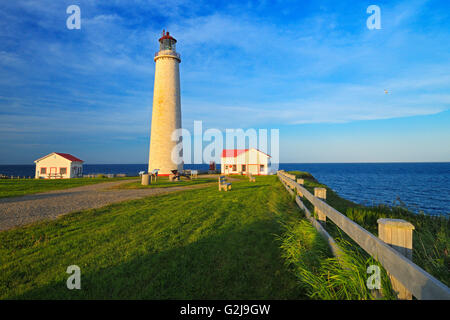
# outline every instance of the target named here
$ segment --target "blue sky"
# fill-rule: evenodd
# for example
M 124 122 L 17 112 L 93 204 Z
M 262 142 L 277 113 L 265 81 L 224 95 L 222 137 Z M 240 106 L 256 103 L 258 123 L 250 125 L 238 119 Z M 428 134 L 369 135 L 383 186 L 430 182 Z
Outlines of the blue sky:
M 180 66 L 183 126 L 192 130 L 194 120 L 203 120 L 203 128 L 278 128 L 280 132 L 280 162 L 450 161 L 450 2 L 442 0 L 372 1 L 246 1 L 127 1 L 123 0 L 105 1 L 16 1 L 1 1 L 0 11 L 0 164 L 31 164 L 33 160 L 53 151 L 71 153 L 90 163 L 147 163 L 148 156 L 154 70 L 154 54 L 158 49 L 158 39 L 164 27 L 178 40 L 177 48 L 183 58 Z M 68 30 L 66 9 L 71 3 L 81 7 L 81 30 Z M 368 30 L 366 8 L 373 3 L 381 8 L 381 30 Z

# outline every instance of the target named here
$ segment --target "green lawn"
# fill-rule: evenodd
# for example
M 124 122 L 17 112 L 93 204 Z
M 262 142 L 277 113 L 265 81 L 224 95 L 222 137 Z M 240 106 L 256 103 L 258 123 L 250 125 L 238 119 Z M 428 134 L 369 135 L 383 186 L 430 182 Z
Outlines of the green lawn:
M 0 299 L 310 299 L 374 299 L 366 286 L 367 266 L 377 263 L 359 248 L 331 230 L 336 240 L 346 252 L 345 261 L 333 258 L 327 244 L 306 219 L 293 200 L 275 176 L 257 177 L 254 184 L 241 177 L 233 181 L 231 192 L 218 192 L 216 184 L 200 189 L 193 189 L 110 205 L 102 208 L 73 213 L 51 221 L 46 221 L 0 233 Z M 448 230 L 448 219 L 430 230 L 428 218 L 420 218 L 424 224 L 415 221 L 419 241 L 414 240 L 419 263 L 445 283 L 448 276 L 448 258 L 443 256 L 448 248 Z M 349 202 L 328 190 L 327 202 L 340 209 L 370 231 L 378 216 L 388 214 L 386 210 L 380 212 Z M 81 268 L 81 290 L 68 290 L 66 268 L 74 264 Z M 190 182 L 170 182 L 163 178 L 158 181 L 161 187 L 197 183 L 207 183 L 200 178 Z M 387 275 L 383 271 L 382 282 L 385 299 L 393 299 Z M 301 173 L 309 190 L 320 184 L 313 178 Z M 126 183 L 124 188 L 142 188 L 138 183 Z M 439 229 L 442 234 L 429 232 Z M 416 245 L 424 246 L 421 251 Z M 326 228 L 332 227 L 331 221 Z
M 306 298 L 305 293 L 299 286 L 295 276 L 288 268 L 283 258 L 278 237 L 285 231 L 281 221 L 288 219 L 300 219 L 300 212 L 276 176 L 256 177 L 256 184 L 245 181 L 233 182 L 232 191 L 220 193 L 215 185 L 201 189 L 189 190 L 115 204 L 101 208 L 70 214 L 57 219 L 6 231 L 0 233 L 0 299 L 291 299 Z M 68 265 L 78 265 L 81 269 L 81 290 L 67 290 L 66 285 Z
M 85 178 L 63 179 L 0 179 L 0 198 L 9 197 L 20 196 L 28 194 L 64 189 L 105 182 L 109 182 L 119 180 L 133 179 L 133 177 L 128 177 L 124 178 Z

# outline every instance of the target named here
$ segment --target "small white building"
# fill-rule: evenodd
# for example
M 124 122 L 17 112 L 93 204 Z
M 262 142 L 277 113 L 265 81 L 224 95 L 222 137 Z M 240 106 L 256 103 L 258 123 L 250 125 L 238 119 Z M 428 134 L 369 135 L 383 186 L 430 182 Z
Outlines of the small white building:
M 221 160 L 221 174 L 246 174 L 250 173 L 253 175 L 268 175 L 268 170 L 270 155 L 267 154 L 259 150 L 254 148 L 249 149 L 224 149 L 222 153 Z
M 54 152 L 34 161 L 36 164 L 36 171 L 35 178 L 38 179 L 44 178 L 45 179 L 61 179 L 82 177 L 82 169 L 83 161 L 76 157 L 70 154 L 64 153 L 58 153 Z

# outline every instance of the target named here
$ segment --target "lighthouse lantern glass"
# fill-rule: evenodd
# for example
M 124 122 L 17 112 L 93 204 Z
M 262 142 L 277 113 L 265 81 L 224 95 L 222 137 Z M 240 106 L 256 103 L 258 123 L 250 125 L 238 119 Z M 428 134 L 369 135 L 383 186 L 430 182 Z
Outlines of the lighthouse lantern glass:
M 171 39 L 161 39 L 160 44 L 160 51 L 167 50 L 177 51 L 176 50 L 176 48 L 175 41 Z

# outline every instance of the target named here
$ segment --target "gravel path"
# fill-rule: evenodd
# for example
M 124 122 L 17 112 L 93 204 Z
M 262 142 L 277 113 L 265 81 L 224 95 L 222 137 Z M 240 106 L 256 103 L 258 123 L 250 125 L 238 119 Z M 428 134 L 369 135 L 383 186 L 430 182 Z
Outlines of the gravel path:
M 133 189 L 112 189 L 110 188 L 123 183 L 129 183 L 136 180 L 124 180 L 120 181 L 110 182 L 96 184 L 61 190 L 56 190 L 43 193 L 21 196 L 22 197 L 6 198 L 0 199 L 0 231 L 27 224 L 44 219 L 53 219 L 57 217 L 71 212 L 101 207 L 113 203 L 150 196 L 174 192 L 181 190 L 203 188 L 213 183 L 208 183 L 195 185 L 163 188 Z

